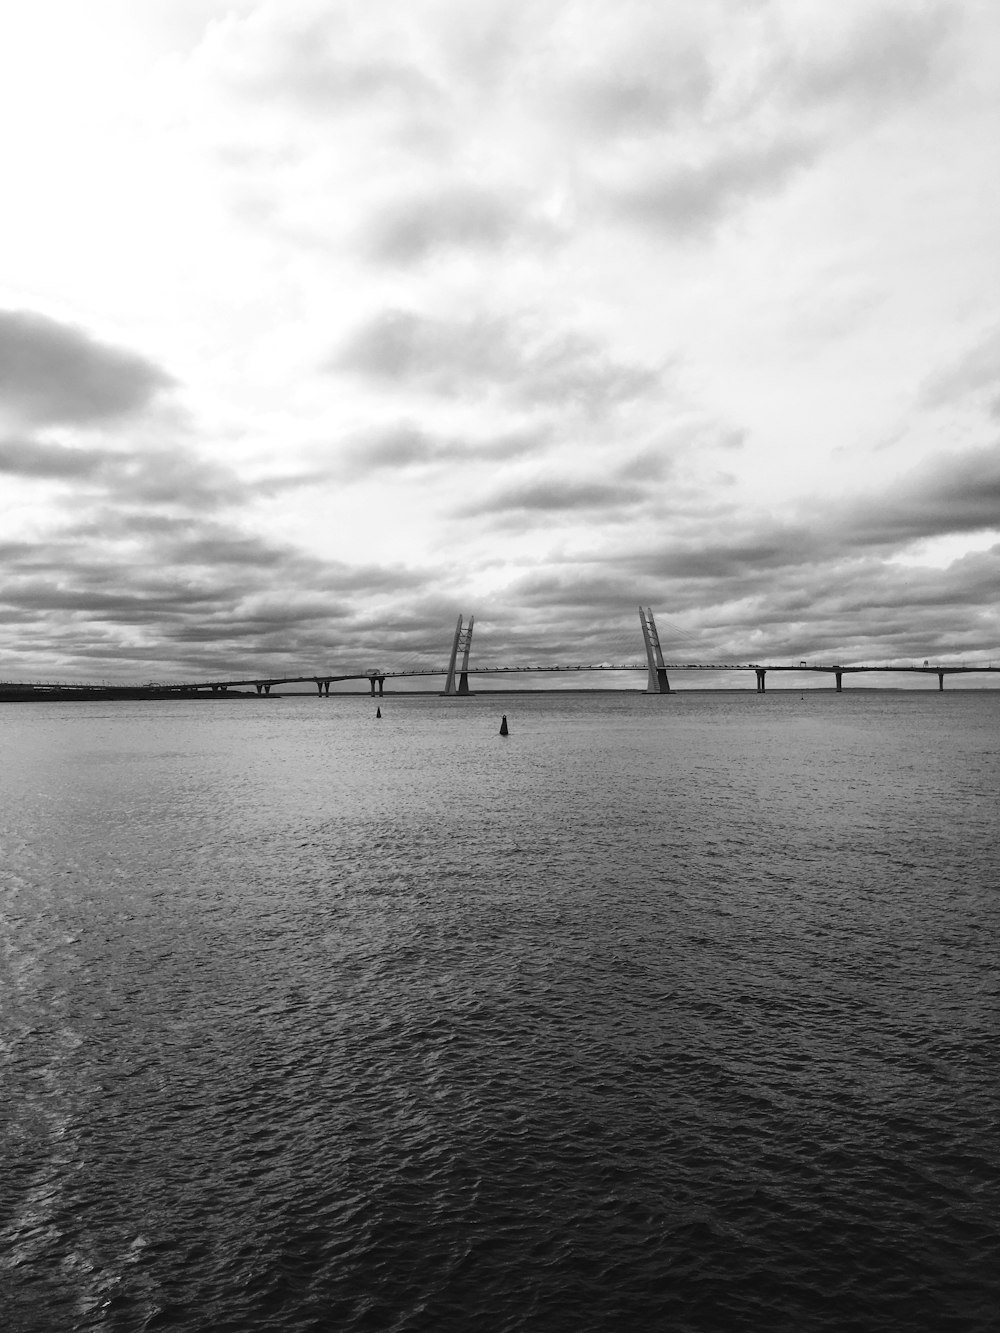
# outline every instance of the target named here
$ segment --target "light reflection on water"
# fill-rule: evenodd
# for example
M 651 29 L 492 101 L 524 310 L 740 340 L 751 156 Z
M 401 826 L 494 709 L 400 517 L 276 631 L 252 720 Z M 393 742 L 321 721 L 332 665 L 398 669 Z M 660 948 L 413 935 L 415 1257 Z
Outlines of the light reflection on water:
M 12 707 L 4 709 L 0 884 L 3 919 L 1 1288 L 14 1330 L 65 1328 L 791 1328 L 992 1328 L 997 1305 L 996 990 L 999 693 L 535 695 L 455 700 L 415 697 L 360 698 Z

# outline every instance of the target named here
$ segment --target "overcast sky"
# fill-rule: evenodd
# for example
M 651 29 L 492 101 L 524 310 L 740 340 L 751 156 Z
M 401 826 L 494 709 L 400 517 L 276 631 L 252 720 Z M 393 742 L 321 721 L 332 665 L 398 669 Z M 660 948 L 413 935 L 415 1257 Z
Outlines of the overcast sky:
M 0 679 L 182 678 L 446 662 L 457 614 L 476 614 L 474 657 L 483 662 L 640 660 L 639 602 L 654 608 L 667 660 L 1000 661 L 1000 6 L 993 0 L 393 0 L 0 0 Z

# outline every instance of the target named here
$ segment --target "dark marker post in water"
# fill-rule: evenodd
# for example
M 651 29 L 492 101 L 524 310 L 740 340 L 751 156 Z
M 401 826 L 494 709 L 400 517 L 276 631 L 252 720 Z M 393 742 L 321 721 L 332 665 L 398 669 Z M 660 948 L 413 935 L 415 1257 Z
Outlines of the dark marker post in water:
M 381 718 L 381 712 L 380 707 L 377 707 L 376 716 L 377 720 Z
M 508 736 L 508 724 L 506 715 L 503 714 L 499 734 L 502 736 Z

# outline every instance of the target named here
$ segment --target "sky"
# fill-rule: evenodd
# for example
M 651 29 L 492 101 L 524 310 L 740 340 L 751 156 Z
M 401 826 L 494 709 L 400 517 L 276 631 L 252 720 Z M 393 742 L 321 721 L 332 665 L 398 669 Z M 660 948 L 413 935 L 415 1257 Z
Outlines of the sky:
M 667 661 L 1000 662 L 1000 7 L 991 0 L 300 0 L 0 0 L 0 680 L 178 680 L 446 664 L 457 615 L 475 616 L 474 663 L 641 661 L 640 604 L 653 608 Z

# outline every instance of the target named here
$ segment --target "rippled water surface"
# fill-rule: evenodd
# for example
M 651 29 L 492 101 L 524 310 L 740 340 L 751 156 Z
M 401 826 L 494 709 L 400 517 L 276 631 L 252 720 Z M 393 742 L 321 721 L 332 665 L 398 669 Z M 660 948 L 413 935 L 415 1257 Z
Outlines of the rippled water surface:
M 13 1333 L 47 1330 L 996 1329 L 1000 1304 L 998 995 L 1000 692 L 851 692 L 411 698 L 354 698 L 9 706 L 0 711 L 0 1311 Z

